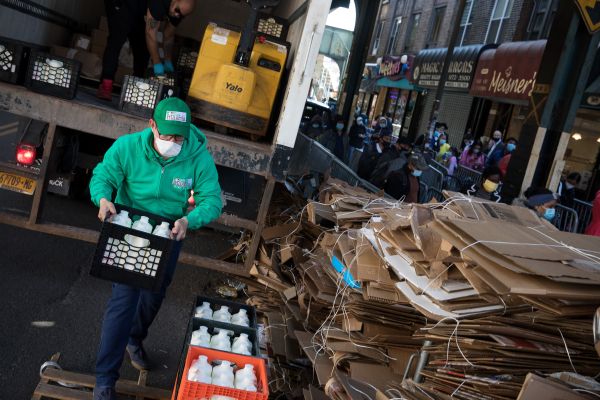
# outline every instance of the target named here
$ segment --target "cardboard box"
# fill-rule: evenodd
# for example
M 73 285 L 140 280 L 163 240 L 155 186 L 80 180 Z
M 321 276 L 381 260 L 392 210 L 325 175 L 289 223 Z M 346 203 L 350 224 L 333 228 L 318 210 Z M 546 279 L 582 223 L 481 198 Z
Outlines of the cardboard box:
M 101 16 L 100 19 L 98 27 L 99 30 L 107 32 L 109 31 L 108 26 L 107 18 L 105 16 Z
M 92 36 L 91 37 L 92 41 L 92 45 L 101 45 L 105 47 L 106 47 L 107 40 L 108 36 L 108 31 L 103 31 L 98 29 L 94 29 L 92 32 Z
M 541 399 L 548 400 L 582 400 L 589 399 L 589 397 L 579 394 L 560 382 L 548 379 L 529 373 L 526 378 L 517 400 L 537 400 Z
M 75 34 L 72 38 L 71 47 L 77 49 L 86 51 L 90 51 L 91 49 L 91 42 L 92 40 L 90 36 L 79 34 Z
M 125 75 L 133 75 L 133 69 L 127 67 L 119 66 L 116 72 L 114 80 L 114 83 L 117 84 L 121 85 L 123 83 Z
M 51 49 L 51 53 L 62 57 L 78 60 L 77 61 L 81 62 L 81 75 L 93 79 L 99 79 L 102 71 L 102 61 L 100 57 L 93 53 L 81 50 L 68 48 L 59 46 L 53 46 Z
M 91 52 L 97 55 L 102 58 L 103 57 L 106 46 L 92 43 L 91 48 Z

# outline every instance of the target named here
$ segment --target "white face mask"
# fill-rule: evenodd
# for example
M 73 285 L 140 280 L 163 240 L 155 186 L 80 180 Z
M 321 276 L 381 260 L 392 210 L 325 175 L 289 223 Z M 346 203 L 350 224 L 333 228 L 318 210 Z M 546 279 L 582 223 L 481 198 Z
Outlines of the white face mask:
M 155 138 L 155 142 L 156 148 L 158 152 L 161 156 L 169 158 L 177 156 L 180 152 L 182 148 L 182 145 L 174 142 L 170 141 L 163 140 L 159 138 Z

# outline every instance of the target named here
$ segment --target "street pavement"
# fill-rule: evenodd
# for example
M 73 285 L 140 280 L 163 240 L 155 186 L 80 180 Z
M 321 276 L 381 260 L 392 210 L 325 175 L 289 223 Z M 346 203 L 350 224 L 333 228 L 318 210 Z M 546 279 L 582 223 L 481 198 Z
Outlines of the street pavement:
M 0 399 L 30 399 L 38 380 L 39 366 L 57 352 L 61 353 L 59 364 L 66 370 L 93 374 L 94 365 L 104 307 L 110 295 L 110 283 L 88 276 L 95 246 L 89 243 L 58 237 L 0 224 L 0 317 L 2 329 L 0 336 Z M 224 275 L 179 263 L 174 280 L 144 345 L 157 368 L 149 373 L 148 385 L 170 389 L 174 382 L 190 312 L 195 296 L 199 294 L 214 295 L 215 287 L 225 279 Z M 55 222 L 70 222 L 95 229 L 101 228 L 96 217 L 97 210 L 86 201 L 77 201 L 55 196 L 48 196 L 44 217 Z M 205 229 L 187 241 L 183 249 L 210 256 L 218 254 L 228 247 L 232 235 Z M 0 210 L 25 213 L 30 199 L 0 189 Z M 121 377 L 137 380 L 137 373 L 126 358 L 121 370 Z

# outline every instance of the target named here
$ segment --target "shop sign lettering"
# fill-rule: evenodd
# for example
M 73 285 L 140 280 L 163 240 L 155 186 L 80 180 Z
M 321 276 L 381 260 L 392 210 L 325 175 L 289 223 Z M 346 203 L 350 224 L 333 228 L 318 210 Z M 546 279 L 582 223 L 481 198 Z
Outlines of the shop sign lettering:
M 535 87 L 537 72 L 534 72 L 532 78 L 522 77 L 512 77 L 512 66 L 503 71 L 494 71 L 488 87 L 488 91 L 493 94 L 512 95 L 518 95 L 530 97 Z

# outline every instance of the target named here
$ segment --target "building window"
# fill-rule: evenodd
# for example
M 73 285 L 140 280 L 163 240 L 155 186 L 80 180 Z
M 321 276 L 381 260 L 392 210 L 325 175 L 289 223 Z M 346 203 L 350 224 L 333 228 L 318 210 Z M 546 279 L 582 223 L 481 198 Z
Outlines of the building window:
M 432 18 L 427 42 L 428 46 L 437 46 L 442 24 L 446 9 L 445 5 L 444 7 L 439 7 L 434 9 L 432 14 Z
M 390 36 L 388 44 L 387 54 L 393 54 L 395 50 L 397 42 L 399 29 L 401 25 L 402 19 L 402 17 L 397 17 L 394 21 L 390 35 Z
M 459 42 L 458 46 L 463 46 L 467 37 L 468 31 L 472 24 L 472 18 L 473 0 L 466 0 L 465 6 L 461 20 L 459 34 L 458 33 Z
M 554 0 L 536 0 L 534 8 L 528 27 L 528 40 L 534 40 L 547 38 L 558 6 L 558 1 Z
M 409 28 L 409 31 L 407 35 L 407 39 L 405 45 L 405 50 L 411 49 L 415 41 L 416 33 L 419 29 L 421 13 L 416 13 L 411 16 L 410 24 L 408 30 Z
M 487 33 L 485 43 L 497 43 L 501 40 L 503 31 L 510 17 L 513 4 L 513 0 L 496 0 L 493 8 Z
M 385 21 L 380 21 L 377 27 L 376 32 L 375 38 L 373 43 L 372 54 L 372 55 L 376 55 L 378 51 L 382 34 L 385 23 Z

